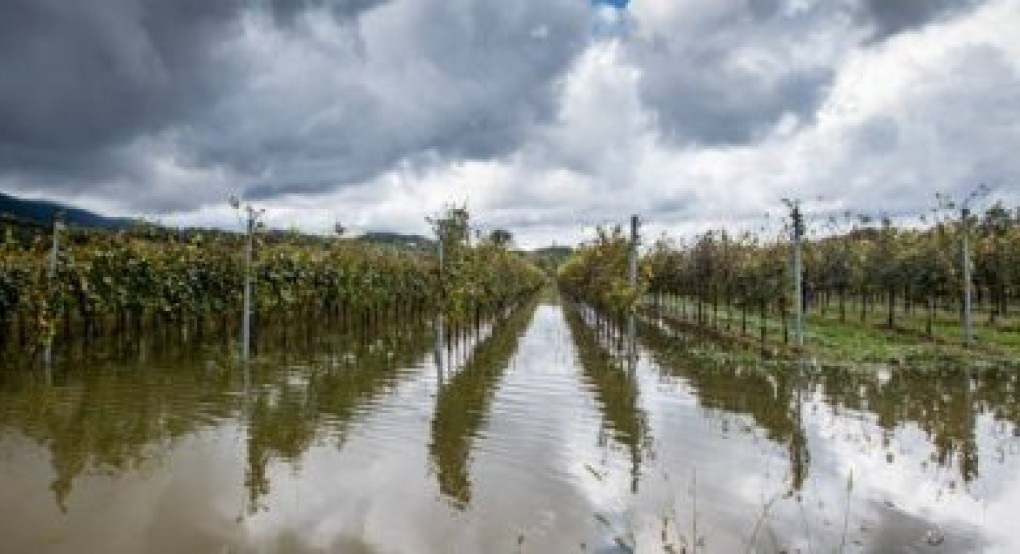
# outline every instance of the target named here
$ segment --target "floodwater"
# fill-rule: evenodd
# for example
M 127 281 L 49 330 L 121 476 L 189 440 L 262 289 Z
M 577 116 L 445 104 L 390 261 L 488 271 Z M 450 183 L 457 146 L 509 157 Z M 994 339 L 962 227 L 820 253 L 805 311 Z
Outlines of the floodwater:
M 1020 376 L 1007 370 L 867 367 L 841 368 L 769 364 L 724 352 L 648 321 L 639 326 L 634 356 L 588 324 L 589 314 L 549 298 L 517 310 L 509 319 L 436 353 L 431 328 L 412 324 L 368 338 L 325 328 L 268 349 L 247 369 L 233 362 L 223 349 L 147 345 L 66 355 L 51 369 L 6 366 L 0 373 L 0 551 L 7 552 L 748 552 L 1020 552 L 1017 512 L 1020 502 Z

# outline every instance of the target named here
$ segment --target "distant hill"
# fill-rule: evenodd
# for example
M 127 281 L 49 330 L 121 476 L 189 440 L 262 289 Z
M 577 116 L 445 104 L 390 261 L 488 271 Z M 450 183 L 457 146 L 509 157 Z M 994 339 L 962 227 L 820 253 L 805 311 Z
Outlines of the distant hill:
M 47 232 L 56 214 L 62 212 L 64 221 L 76 227 L 112 230 L 123 230 L 137 227 L 144 220 L 137 219 L 108 217 L 84 209 L 72 207 L 58 202 L 24 199 L 0 192 L 0 224 Z M 431 251 L 435 249 L 435 240 L 421 235 L 379 231 L 372 231 L 353 238 L 360 242 L 412 250 Z M 571 247 L 551 246 L 524 253 L 551 273 L 572 253 Z M 189 233 L 230 234 L 234 232 L 216 229 L 187 228 L 183 229 L 167 228 L 156 224 L 148 226 L 149 233 L 163 233 L 181 237 Z M 265 233 L 271 237 L 291 236 L 294 232 L 278 230 L 270 230 Z M 310 240 L 322 240 L 320 235 L 304 235 Z
M 535 263 L 549 274 L 554 275 L 561 264 L 570 256 L 573 251 L 572 247 L 560 246 L 550 246 L 533 250 L 529 253 Z
M 568 246 L 548 246 L 535 249 L 532 252 L 536 255 L 553 258 L 562 259 L 560 260 L 567 258 L 573 252 L 573 248 Z
M 109 229 L 122 229 L 131 227 L 136 221 L 128 218 L 116 218 L 103 216 L 90 211 L 50 201 L 22 199 L 0 192 L 0 216 L 5 215 L 21 220 L 47 225 L 51 223 L 58 212 L 63 212 L 63 218 L 66 223 L 76 226 Z
M 368 232 L 355 239 L 362 242 L 413 249 L 429 250 L 434 248 L 435 242 L 431 239 L 420 235 L 408 234 L 403 234 L 391 232 Z

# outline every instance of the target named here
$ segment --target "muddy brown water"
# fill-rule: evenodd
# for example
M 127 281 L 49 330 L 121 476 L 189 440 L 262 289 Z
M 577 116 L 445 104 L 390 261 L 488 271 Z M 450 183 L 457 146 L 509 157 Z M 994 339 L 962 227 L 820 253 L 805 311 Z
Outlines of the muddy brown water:
M 51 369 L 6 365 L 0 372 L 0 548 L 1 552 L 773 552 L 1020 552 L 1020 376 L 1005 369 L 826 367 L 770 364 L 725 353 L 654 324 L 639 325 L 636 359 L 614 353 L 618 345 L 585 323 L 590 314 L 545 298 L 465 342 L 434 352 L 433 332 L 425 325 L 408 325 L 368 339 L 320 329 L 321 335 L 268 349 L 246 370 L 219 348 L 156 348 L 153 344 L 87 356 L 67 354 Z

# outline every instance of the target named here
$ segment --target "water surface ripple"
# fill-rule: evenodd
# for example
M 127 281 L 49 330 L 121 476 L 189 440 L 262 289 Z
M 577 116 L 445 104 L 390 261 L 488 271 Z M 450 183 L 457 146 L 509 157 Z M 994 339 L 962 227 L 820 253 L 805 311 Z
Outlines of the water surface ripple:
M 700 347 L 655 321 L 639 322 L 635 358 L 620 355 L 618 329 L 595 328 L 586 310 L 549 298 L 522 306 L 507 318 L 436 352 L 431 325 L 415 322 L 371 337 L 327 327 L 262 346 L 258 361 L 246 369 L 233 362 L 224 347 L 137 345 L 96 355 L 67 351 L 52 369 L 4 363 L 0 377 L 0 552 L 664 552 L 831 551 L 1019 552 L 1020 539 L 1013 531 L 1020 486 L 1020 375 L 997 369 L 859 367 L 854 369 L 769 364 Z

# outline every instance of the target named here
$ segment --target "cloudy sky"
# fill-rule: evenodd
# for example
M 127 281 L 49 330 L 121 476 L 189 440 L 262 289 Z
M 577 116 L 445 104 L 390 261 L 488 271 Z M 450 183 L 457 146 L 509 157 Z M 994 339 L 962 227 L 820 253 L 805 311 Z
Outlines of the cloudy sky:
M 482 226 L 510 228 L 524 246 L 578 240 L 590 226 L 640 213 L 654 233 L 748 223 L 787 197 L 805 198 L 816 211 L 853 209 L 896 214 L 918 213 L 932 207 L 936 190 L 961 196 L 982 182 L 998 187 L 998 197 L 1020 205 L 1020 0 L 89 0 L 0 0 L 0 191 L 65 201 L 110 214 L 139 215 L 175 224 L 237 225 L 226 199 L 235 192 L 267 208 L 271 225 L 326 232 L 338 220 L 351 229 L 426 232 L 425 217 L 450 202 L 466 203 Z

